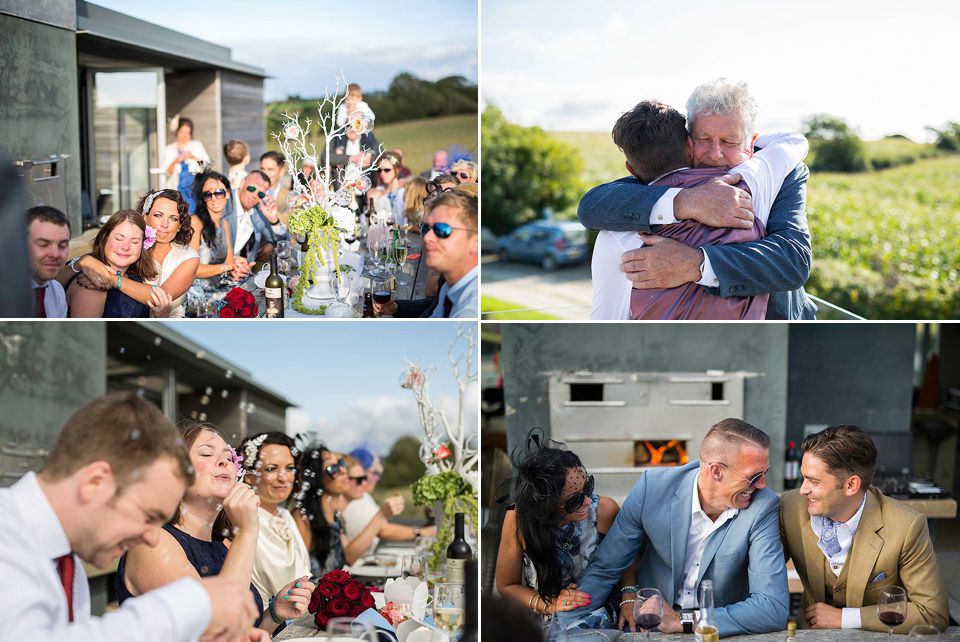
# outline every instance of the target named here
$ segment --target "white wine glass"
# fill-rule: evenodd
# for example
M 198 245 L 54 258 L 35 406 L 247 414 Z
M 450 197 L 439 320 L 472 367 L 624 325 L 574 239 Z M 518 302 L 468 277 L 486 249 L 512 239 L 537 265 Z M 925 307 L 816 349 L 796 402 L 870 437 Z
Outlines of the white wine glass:
M 645 633 L 645 639 L 649 641 L 650 631 L 660 625 L 663 615 L 663 600 L 659 590 L 652 588 L 643 588 L 637 591 L 633 610 L 635 625 Z
M 894 628 L 903 623 L 906 617 L 907 605 L 905 588 L 895 586 L 890 586 L 881 590 L 877 605 L 877 611 L 878 617 L 889 629 L 888 635 L 892 636 Z
M 461 583 L 439 582 L 434 585 L 433 604 L 433 613 L 435 626 L 447 634 L 452 641 L 464 628 L 466 605 L 465 586 Z
M 394 242 L 393 247 L 394 258 L 396 262 L 398 270 L 398 285 L 407 285 L 407 281 L 404 280 L 404 273 L 403 269 L 409 252 L 409 244 L 402 238 L 401 238 Z
M 327 642 L 344 642 L 358 640 L 363 640 L 367 642 L 378 642 L 378 635 L 374 626 L 368 622 L 358 622 L 354 618 L 344 617 L 334 617 L 329 620 L 326 628 Z

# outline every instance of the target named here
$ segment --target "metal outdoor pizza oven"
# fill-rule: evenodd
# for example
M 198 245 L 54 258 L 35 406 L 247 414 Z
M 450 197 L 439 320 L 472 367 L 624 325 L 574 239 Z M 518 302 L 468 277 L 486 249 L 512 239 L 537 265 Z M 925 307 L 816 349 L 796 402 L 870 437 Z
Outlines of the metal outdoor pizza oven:
M 701 440 L 712 425 L 725 418 L 744 416 L 744 379 L 756 375 L 752 373 L 709 370 L 704 372 L 643 372 L 637 373 L 576 371 L 551 376 L 548 384 L 551 438 L 563 442 L 580 457 L 589 473 L 595 476 L 598 493 L 609 496 L 621 503 L 634 485 L 642 471 L 653 466 L 681 465 L 697 459 Z

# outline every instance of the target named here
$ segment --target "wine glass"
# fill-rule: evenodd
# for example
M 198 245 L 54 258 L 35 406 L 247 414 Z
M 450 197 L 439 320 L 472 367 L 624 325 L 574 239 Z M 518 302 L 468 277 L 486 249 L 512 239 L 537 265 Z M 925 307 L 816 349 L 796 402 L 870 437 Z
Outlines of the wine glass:
M 292 249 L 290 241 L 282 240 L 277 242 L 275 249 L 278 259 L 283 261 L 282 267 L 278 267 L 278 270 L 285 276 L 289 269 L 288 262 L 292 255 Z
M 403 278 L 404 273 L 403 268 L 408 254 L 409 248 L 408 243 L 402 238 L 394 242 L 393 248 L 394 256 L 398 269 L 398 285 L 407 285 L 407 282 Z
M 413 576 L 422 582 L 426 580 L 426 565 L 424 557 L 419 555 L 403 555 L 401 563 L 401 576 L 405 579 L 408 577 Z
M 459 583 L 439 582 L 434 585 L 433 604 L 433 611 L 434 623 L 439 629 L 448 634 L 452 641 L 457 634 L 463 630 L 465 622 L 465 612 L 466 600 L 464 584 Z
M 336 270 L 333 270 L 330 275 L 330 287 L 336 301 L 339 302 L 343 302 L 349 295 L 349 279 L 347 274 L 343 273 L 338 274 Z
M 907 605 L 905 588 L 896 586 L 890 586 L 881 590 L 877 606 L 877 610 L 878 618 L 889 628 L 889 635 L 893 635 L 893 629 L 900 624 L 904 622 L 906 615 Z
M 334 617 L 328 621 L 326 630 L 328 642 L 344 642 L 358 640 L 363 640 L 367 642 L 378 642 L 378 635 L 374 626 L 368 622 L 360 622 L 348 617 Z
M 383 277 L 373 277 L 370 281 L 370 290 L 373 301 L 382 305 L 389 302 L 392 296 L 389 285 L 388 279 Z
M 660 624 L 663 616 L 663 601 L 659 590 L 652 588 L 642 588 L 637 592 L 634 604 L 634 619 L 636 626 L 643 630 L 645 634 L 645 639 L 649 641 L 649 632 Z
M 938 641 L 941 636 L 940 630 L 937 627 L 925 624 L 918 624 L 911 628 L 909 635 L 909 639 L 924 640 L 934 642 Z
M 378 276 L 383 273 L 381 266 L 386 253 L 386 243 L 384 238 L 380 237 L 370 241 L 368 245 L 370 256 L 374 267 L 370 270 L 371 275 Z

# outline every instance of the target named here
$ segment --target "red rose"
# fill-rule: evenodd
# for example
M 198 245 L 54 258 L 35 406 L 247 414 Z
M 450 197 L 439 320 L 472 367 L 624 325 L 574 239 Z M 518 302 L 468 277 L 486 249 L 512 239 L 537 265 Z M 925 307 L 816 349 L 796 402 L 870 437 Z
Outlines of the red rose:
M 243 307 L 243 303 L 241 299 L 235 297 L 228 300 L 229 306 L 235 310 L 239 310 Z
M 356 618 L 358 616 L 366 610 L 360 603 L 355 603 L 348 616 Z
M 315 618 L 315 623 L 320 630 L 325 630 L 329 619 L 333 616 L 331 612 L 325 609 L 317 611 Z
M 241 317 L 246 318 L 252 318 L 254 315 L 254 308 L 250 306 L 243 306 L 240 310 Z
M 228 306 L 221 308 L 219 314 L 220 318 L 235 318 L 236 314 L 234 310 Z
M 253 294 L 249 292 L 244 291 L 243 298 L 245 304 L 249 305 L 253 305 L 255 302 L 255 298 Z
M 318 611 L 323 604 L 324 600 L 324 595 L 320 591 L 318 586 L 312 593 L 308 606 L 308 612 L 314 613 Z
M 343 586 L 343 593 L 344 597 L 352 601 L 358 599 L 364 586 L 355 580 L 352 580 Z
M 323 579 L 343 584 L 351 580 L 352 576 L 348 572 L 341 570 L 335 570 L 326 574 Z
M 338 597 L 342 594 L 342 590 L 339 584 L 326 580 L 321 580 L 316 589 L 325 597 L 330 598 Z
M 331 612 L 336 616 L 345 616 L 350 610 L 351 606 L 349 602 L 341 597 L 337 597 L 330 600 L 328 607 Z
M 375 603 L 373 598 L 369 591 L 361 592 L 360 599 L 360 603 L 366 608 L 373 607 Z
M 226 299 L 231 300 L 238 297 L 242 297 L 244 292 L 241 288 L 235 287 L 226 295 Z

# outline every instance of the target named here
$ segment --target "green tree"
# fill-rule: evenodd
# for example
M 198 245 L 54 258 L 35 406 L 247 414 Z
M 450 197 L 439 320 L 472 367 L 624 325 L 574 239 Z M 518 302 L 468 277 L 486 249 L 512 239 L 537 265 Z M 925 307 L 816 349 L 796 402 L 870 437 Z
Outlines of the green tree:
M 500 110 L 489 104 L 482 113 L 481 142 L 482 147 L 481 172 L 483 191 L 483 224 L 498 234 L 503 234 L 523 223 L 536 218 L 547 207 L 561 211 L 575 202 L 582 193 L 580 178 L 583 167 L 583 161 L 574 147 L 556 140 L 539 127 L 525 127 L 508 122 Z
M 951 121 L 946 124 L 942 129 L 930 127 L 925 128 L 937 135 L 935 146 L 939 149 L 947 151 L 960 151 L 960 123 Z
M 823 114 L 810 116 L 804 123 L 806 129 L 804 133 L 809 140 L 815 156 L 810 164 L 811 169 L 819 171 L 852 172 L 865 171 L 868 167 L 866 149 L 863 142 L 852 128 L 842 119 Z
M 402 436 L 394 443 L 389 453 L 383 462 L 384 472 L 379 484 L 382 488 L 397 488 L 409 486 L 416 480 L 423 476 L 426 469 L 419 456 L 420 441 L 414 436 Z

